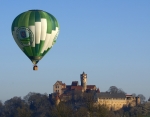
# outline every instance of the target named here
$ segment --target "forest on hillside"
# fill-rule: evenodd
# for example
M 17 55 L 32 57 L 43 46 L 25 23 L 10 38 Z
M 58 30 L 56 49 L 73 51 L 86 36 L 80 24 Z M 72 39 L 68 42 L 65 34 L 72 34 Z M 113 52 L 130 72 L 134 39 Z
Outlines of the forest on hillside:
M 5 103 L 0 102 L 0 117 L 150 117 L 150 103 L 146 102 L 143 103 L 135 107 L 124 107 L 121 109 L 117 111 L 109 111 L 107 107 L 103 105 L 98 105 L 96 108 L 94 105 L 94 101 L 93 94 L 88 94 L 75 100 L 75 99 L 68 100 L 67 102 L 62 102 L 58 104 L 60 105 L 55 105 L 54 102 L 56 100 L 49 100 L 49 98 L 47 94 L 42 94 L 38 93 L 30 92 L 22 99 L 21 97 L 14 97 L 4 102 Z
M 146 103 L 145 98 L 142 94 L 137 95 L 141 98 L 142 103 L 134 107 L 129 106 L 125 106 L 121 109 L 116 111 L 110 110 L 105 105 L 101 105 L 95 106 L 94 93 L 84 93 L 84 95 L 73 98 L 70 99 L 65 102 L 61 102 L 57 105 L 55 104 L 56 100 L 53 99 L 53 100 L 49 98 L 48 94 L 42 94 L 33 92 L 29 92 L 26 96 L 23 97 L 23 99 L 20 97 L 16 97 L 16 96 L 8 100 L 3 103 L 0 100 L 0 117 L 150 117 L 150 99 L 148 103 L 147 101 Z M 108 90 L 109 92 L 114 93 L 125 93 L 124 91 L 114 86 L 111 86 Z M 136 96 L 136 93 L 132 95 Z

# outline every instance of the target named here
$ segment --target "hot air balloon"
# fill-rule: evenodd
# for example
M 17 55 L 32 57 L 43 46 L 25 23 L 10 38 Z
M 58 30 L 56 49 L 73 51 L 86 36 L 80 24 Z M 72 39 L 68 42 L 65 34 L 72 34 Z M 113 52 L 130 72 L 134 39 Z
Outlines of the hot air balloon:
M 24 53 L 32 62 L 34 66 L 33 69 L 33 70 L 37 70 L 38 68 L 37 64 L 50 49 L 52 48 L 56 41 L 57 37 L 59 33 L 59 25 L 55 17 L 49 13 L 41 10 L 30 10 L 25 12 L 24 12 L 17 16 L 13 21 L 11 29 L 13 37 L 15 41 L 19 47 Z

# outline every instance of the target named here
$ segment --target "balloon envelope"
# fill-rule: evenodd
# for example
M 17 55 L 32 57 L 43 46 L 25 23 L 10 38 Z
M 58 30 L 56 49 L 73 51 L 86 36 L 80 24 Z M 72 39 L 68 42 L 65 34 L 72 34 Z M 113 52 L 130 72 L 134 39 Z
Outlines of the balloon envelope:
M 32 62 L 33 64 L 37 64 L 39 60 L 41 60 L 44 55 L 50 50 L 55 43 L 58 35 L 59 33 L 59 25 L 55 17 L 52 15 L 44 11 L 40 10 L 31 10 L 24 12 L 17 16 L 14 20 L 12 24 L 12 28 L 11 29 L 13 37 L 19 47 Z

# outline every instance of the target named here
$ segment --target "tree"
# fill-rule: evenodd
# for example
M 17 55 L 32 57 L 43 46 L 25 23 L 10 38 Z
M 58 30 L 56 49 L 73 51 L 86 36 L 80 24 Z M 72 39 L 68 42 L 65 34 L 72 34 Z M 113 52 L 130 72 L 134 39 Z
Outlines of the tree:
M 28 106 L 23 106 L 25 107 L 19 108 L 17 109 L 18 113 L 18 116 L 21 117 L 31 117 L 31 112 Z
M 138 97 L 140 97 L 141 104 L 142 103 L 144 103 L 146 98 L 145 97 L 143 94 L 139 94 Z
M 21 98 L 22 97 L 14 97 L 9 100 L 5 101 L 4 105 L 5 103 L 4 108 L 4 115 L 7 117 L 18 117 L 18 110 L 16 109 L 24 107 L 25 103 L 24 102 Z
M 108 90 L 108 92 L 113 93 L 122 93 L 126 94 L 122 89 L 118 88 L 115 86 L 111 86 Z
M 120 87 L 118 90 L 118 93 L 121 93 L 126 94 Z
M 92 117 L 94 114 L 95 107 L 94 104 L 95 103 L 94 96 L 94 92 L 90 92 L 88 93 L 84 93 L 83 96 L 83 104 L 87 109 L 89 117 Z
M 108 90 L 108 92 L 113 93 L 117 93 L 118 92 L 118 88 L 115 86 L 111 86 Z
M 149 102 L 150 100 L 150 96 L 148 100 Z
M 3 117 L 3 105 L 1 101 L 0 102 L 0 117 Z
M 81 107 L 77 109 L 74 111 L 74 116 L 72 117 L 87 117 L 87 108 L 83 107 Z
M 105 117 L 116 117 L 115 113 L 114 112 L 110 110 L 108 113 L 109 114 Z
M 106 117 L 108 115 L 108 111 L 109 112 L 107 107 L 103 105 L 98 104 L 95 108 L 95 116 L 98 117 Z
M 47 116 L 47 115 L 49 112 L 51 105 L 48 97 L 47 94 L 43 94 L 31 92 L 27 94 L 24 98 L 26 102 L 30 107 L 30 109 L 32 112 L 32 116 L 37 117 L 38 117 L 45 116 L 43 117 Z
M 59 103 L 59 104 L 55 106 L 51 106 L 50 111 L 49 113 L 50 117 L 72 117 L 73 113 L 73 111 L 71 106 L 72 105 L 63 102 Z
M 95 99 L 94 96 L 95 98 L 95 93 L 91 91 L 91 92 L 88 93 L 84 93 L 83 96 L 82 107 L 85 107 L 87 111 L 83 112 L 86 113 L 86 117 L 88 116 L 89 117 L 106 117 L 106 116 L 108 112 L 108 108 L 107 107 L 103 105 L 97 104 Z
M 134 93 L 131 94 L 133 95 L 131 96 L 136 97 L 136 94 Z

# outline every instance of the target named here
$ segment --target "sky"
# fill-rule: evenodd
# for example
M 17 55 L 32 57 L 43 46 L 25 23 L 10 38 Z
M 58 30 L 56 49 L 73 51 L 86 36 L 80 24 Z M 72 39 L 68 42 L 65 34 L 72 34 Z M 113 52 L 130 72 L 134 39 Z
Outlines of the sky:
M 16 0 L 11 1 L 5 0 L 0 1 L 0 24 L 1 22 L 0 31 L 0 37 L 1 41 L 0 48 L 1 52 L 0 59 L 0 100 L 3 102 L 16 96 L 24 98 L 29 92 L 35 92 L 43 94 L 45 93 L 49 94 L 53 92 L 53 85 L 58 80 L 70 85 L 72 81 L 80 81 L 80 74 L 84 71 L 87 75 L 87 85 L 96 85 L 102 93 L 108 90 L 110 86 L 115 86 L 122 89 L 128 94 L 136 93 L 137 95 L 142 94 L 146 97 L 146 101 L 150 96 L 150 7 L 150 0 L 113 0 L 85 0 L 78 0 L 74 1 L 68 0 L 28 0 L 24 1 Z M 56 43 L 53 47 L 43 58 L 38 64 L 38 71 L 33 71 L 33 65 L 31 62 L 19 48 L 12 37 L 11 28 L 12 23 L 15 17 L 21 13 L 33 9 L 38 9 L 46 11 L 55 16 L 59 23 L 60 27 L 60 32 Z

